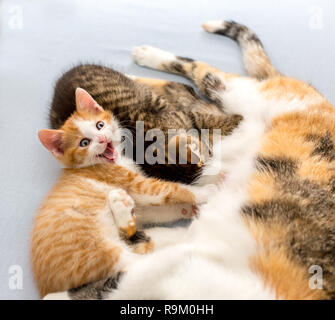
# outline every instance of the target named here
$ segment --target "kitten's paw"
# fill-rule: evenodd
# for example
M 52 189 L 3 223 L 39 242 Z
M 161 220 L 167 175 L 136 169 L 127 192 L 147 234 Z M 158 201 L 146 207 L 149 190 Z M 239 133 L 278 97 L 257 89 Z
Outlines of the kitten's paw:
M 143 231 L 136 231 L 134 235 L 127 239 L 127 243 L 132 247 L 133 252 L 140 254 L 145 254 L 150 252 L 154 250 L 154 243 L 148 235 Z
M 153 251 L 154 249 L 154 243 L 151 241 L 147 242 L 142 242 L 134 245 L 133 247 L 133 251 L 138 254 L 146 254 Z
M 161 64 L 174 61 L 176 60 L 176 56 L 170 52 L 146 45 L 141 45 L 143 46 L 134 47 L 132 51 L 132 56 L 135 62 L 140 65 L 143 66 L 152 68 L 159 69 Z
M 202 187 L 196 186 L 191 186 L 190 189 L 194 195 L 195 196 L 195 200 L 197 204 L 202 204 L 207 202 L 210 196 L 211 196 L 217 192 L 218 191 L 218 187 L 216 185 L 212 184 L 207 184 L 209 185 L 201 186 Z
M 131 237 L 136 231 L 136 222 L 134 212 L 134 201 L 124 190 L 120 189 L 115 189 L 110 191 L 108 197 L 110 209 L 114 216 L 115 222 L 119 229 L 125 233 L 127 237 Z
M 183 164 L 188 163 L 195 164 L 199 167 L 202 167 L 206 163 L 209 158 L 209 152 L 208 148 L 204 143 L 200 145 L 199 138 L 196 138 L 190 135 L 182 134 L 178 134 L 170 139 L 168 142 L 168 158 L 171 163 L 181 163 Z
M 190 219 L 198 216 L 199 210 L 199 208 L 195 205 L 184 205 L 182 209 L 181 208 L 181 213 L 183 217 Z

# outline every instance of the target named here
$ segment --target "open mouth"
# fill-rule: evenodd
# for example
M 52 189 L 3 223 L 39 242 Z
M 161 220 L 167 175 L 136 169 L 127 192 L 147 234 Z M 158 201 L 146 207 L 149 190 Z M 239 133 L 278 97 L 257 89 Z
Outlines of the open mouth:
M 102 154 L 99 155 L 99 157 L 103 157 L 104 158 L 108 161 L 111 162 L 115 162 L 115 161 L 117 157 L 117 153 L 115 149 L 114 148 L 112 143 L 108 143 L 105 150 Z

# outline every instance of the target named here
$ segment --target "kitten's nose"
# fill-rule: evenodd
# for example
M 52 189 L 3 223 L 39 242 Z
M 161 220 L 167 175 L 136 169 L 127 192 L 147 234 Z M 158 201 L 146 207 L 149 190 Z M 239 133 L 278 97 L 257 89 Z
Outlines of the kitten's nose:
M 98 135 L 98 142 L 101 143 L 107 143 L 107 139 L 106 136 L 102 135 Z

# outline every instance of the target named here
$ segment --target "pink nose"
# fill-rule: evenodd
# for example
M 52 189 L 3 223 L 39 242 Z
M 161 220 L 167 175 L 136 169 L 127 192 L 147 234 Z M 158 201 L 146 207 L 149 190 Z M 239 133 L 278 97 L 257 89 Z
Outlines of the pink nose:
M 101 143 L 107 143 L 107 138 L 103 135 L 99 135 L 98 138 L 98 142 Z

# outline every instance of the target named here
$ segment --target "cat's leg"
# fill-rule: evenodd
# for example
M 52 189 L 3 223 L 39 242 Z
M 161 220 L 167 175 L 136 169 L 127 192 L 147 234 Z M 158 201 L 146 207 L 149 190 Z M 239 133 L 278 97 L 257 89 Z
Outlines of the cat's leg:
M 215 20 L 205 22 L 202 26 L 207 32 L 221 35 L 229 38 L 237 42 L 241 50 L 242 55 L 245 68 L 249 75 L 260 80 L 272 77 L 280 76 L 280 74 L 272 64 L 258 36 L 251 30 L 247 27 L 233 21 Z
M 184 57 L 180 57 L 172 53 L 156 48 L 148 46 L 134 47 L 132 54 L 135 61 L 140 65 L 181 75 L 194 81 L 200 91 L 223 108 L 227 112 L 240 114 L 245 117 L 257 118 L 266 123 L 279 114 L 295 110 L 303 110 L 307 107 L 323 103 L 328 103 L 322 95 L 309 85 L 301 81 L 294 79 L 280 76 L 273 70 L 266 71 L 260 67 L 255 73 L 249 72 L 259 79 L 267 75 L 267 79 L 260 81 L 255 78 L 244 77 L 221 71 L 203 62 Z
M 177 82 L 151 78 L 146 78 L 134 76 L 129 76 L 133 80 L 142 85 L 147 86 L 168 101 L 171 105 L 176 106 L 184 111 L 189 113 L 193 125 L 196 129 L 195 135 L 183 129 L 179 130 L 177 134 L 168 139 L 166 147 L 166 161 L 170 164 L 185 164 L 190 163 L 200 167 L 207 162 L 209 153 L 208 151 L 209 143 L 205 144 L 200 141 L 199 136 L 200 129 L 208 129 L 212 131 L 214 124 L 216 129 L 221 129 L 223 135 L 227 135 L 231 128 L 235 126 L 236 119 L 232 119 L 236 116 L 225 115 L 215 104 L 207 102 L 196 93 L 192 86 Z M 201 153 L 199 150 L 206 151 Z
M 188 58 L 178 56 L 170 52 L 159 49 L 151 46 L 143 45 L 144 46 L 135 47 L 132 52 L 132 55 L 136 63 L 142 66 L 169 72 L 183 76 L 195 82 L 195 83 L 201 92 L 216 102 L 215 96 L 210 94 L 210 87 L 217 91 L 223 85 L 221 81 L 212 76 L 221 72 L 219 70 L 204 63 Z
M 195 128 L 196 127 L 201 133 L 201 129 L 208 129 L 209 134 L 211 139 L 213 134 L 218 134 L 221 136 L 226 136 L 232 133 L 232 132 L 239 124 L 243 120 L 243 116 L 236 114 L 228 114 L 217 115 L 209 113 L 199 112 L 192 112 L 192 116 Z
M 133 75 L 125 75 L 136 82 L 147 85 L 154 88 L 160 88 L 164 86 L 169 84 L 171 81 L 160 79 L 154 78 L 140 77 Z
M 188 133 L 184 131 L 178 131 L 177 135 L 174 135 L 168 140 L 166 153 L 167 155 L 167 160 L 169 164 L 185 164 L 187 163 L 196 165 L 201 168 L 207 159 L 205 151 L 208 151 L 208 145 L 203 144 L 200 140 L 198 135 L 193 135 Z
M 210 196 L 217 191 L 217 187 L 214 185 L 208 185 L 201 187 L 189 185 L 184 185 L 167 181 L 161 181 L 157 179 L 138 175 L 138 177 L 131 182 L 127 187 L 129 193 L 135 201 L 136 205 L 142 205 L 146 206 L 148 205 L 155 206 L 171 204 L 180 204 L 184 203 L 195 204 L 205 204 Z
M 114 189 L 109 192 L 108 198 L 110 209 L 112 212 L 114 217 L 115 223 L 120 231 L 121 231 L 121 235 L 125 242 L 130 245 L 135 253 L 143 254 L 152 251 L 154 247 L 154 245 L 150 238 L 146 236 L 143 231 L 138 231 L 136 226 L 136 222 L 134 205 L 134 200 L 122 189 Z
M 161 79 L 141 77 L 135 76 L 131 76 L 131 79 L 138 83 L 138 84 L 147 86 L 160 96 L 173 105 L 173 109 L 174 111 L 178 110 L 178 107 L 184 111 L 188 110 L 197 109 L 201 106 L 204 109 L 208 109 L 214 112 L 219 110 L 217 107 L 203 100 L 194 90 L 192 86 L 178 82 L 165 80 Z
M 131 247 L 132 251 L 138 254 L 145 254 L 150 252 L 153 251 L 156 246 L 156 244 L 152 241 L 151 237 L 147 235 L 144 231 L 137 230 L 131 237 L 127 237 L 124 239 L 127 244 Z
M 192 80 L 196 85 L 200 92 L 209 98 L 228 112 L 243 114 L 249 110 L 257 107 L 259 95 L 258 90 L 260 82 L 255 79 L 240 76 L 235 74 L 223 72 L 203 62 L 184 57 L 180 57 L 174 54 L 163 50 L 148 46 L 134 47 L 132 54 L 135 61 L 140 65 L 181 75 Z
M 170 204 L 172 205 L 152 206 L 136 206 L 135 210 L 136 214 L 137 225 L 142 228 L 142 226 L 146 226 L 156 224 L 169 223 L 181 220 L 186 223 L 193 218 L 197 216 L 198 212 L 197 206 L 190 204 Z
M 190 85 L 178 82 L 159 79 L 139 77 L 135 76 L 131 76 L 132 79 L 138 83 L 148 86 L 170 103 L 174 106 L 173 110 L 177 110 L 177 108 L 182 108 L 183 111 L 208 112 L 208 113 L 221 115 L 222 111 L 214 104 L 204 100 Z
M 125 233 L 126 237 L 130 238 L 136 231 L 136 222 L 134 212 L 134 202 L 132 198 L 122 189 L 114 189 L 109 192 L 108 197 L 109 206 L 112 213 L 114 217 L 115 223 L 119 230 Z

